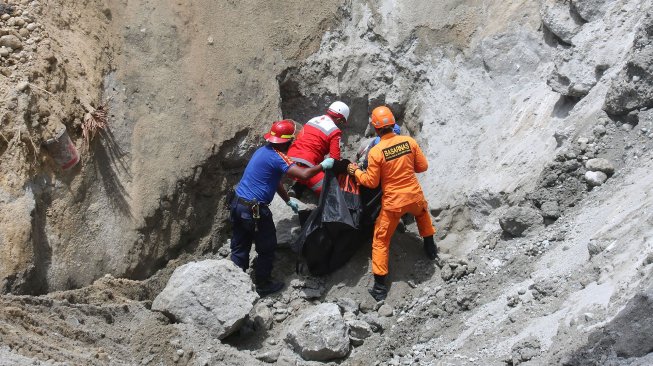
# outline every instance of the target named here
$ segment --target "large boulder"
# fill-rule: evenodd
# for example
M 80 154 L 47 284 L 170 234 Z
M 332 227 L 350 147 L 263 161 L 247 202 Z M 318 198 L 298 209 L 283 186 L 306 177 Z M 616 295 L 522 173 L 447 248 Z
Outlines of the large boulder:
M 342 316 L 338 305 L 331 303 L 324 303 L 315 307 L 307 309 L 291 323 L 285 339 L 302 358 L 313 361 L 325 361 L 344 357 L 348 354 L 350 345 L 349 332 L 349 328 Z
M 572 5 L 575 10 L 581 18 L 588 22 L 596 20 L 600 18 L 605 14 L 604 4 L 611 2 L 611 0 L 572 0 Z
M 192 324 L 200 328 L 206 329 L 211 336 L 222 339 L 232 333 L 239 328 L 259 297 L 253 289 L 253 285 L 250 278 L 243 271 L 228 260 L 207 260 L 199 262 L 191 262 L 176 269 L 164 289 L 155 299 L 152 305 L 152 309 L 166 313 L 181 323 Z
M 528 207 L 510 207 L 499 220 L 501 228 L 506 232 L 514 236 L 520 236 L 530 228 L 543 223 L 543 218 L 538 210 Z
M 608 114 L 615 115 L 623 115 L 635 110 L 646 107 L 653 107 L 653 16 L 647 14 L 642 27 L 637 34 L 632 49 L 625 66 L 614 79 L 607 93 L 603 108 Z
M 615 355 L 623 359 L 632 359 L 636 357 L 650 356 L 653 348 L 653 324 L 650 320 L 653 316 L 653 287 L 635 296 L 618 315 L 609 322 L 589 335 L 587 344 L 579 350 L 568 356 L 565 364 L 572 365 L 604 364 L 603 360 L 609 355 Z M 644 365 L 650 365 L 651 363 L 642 362 L 631 364 Z M 651 359 L 647 357 L 642 361 Z
M 541 0 L 540 15 L 543 23 L 550 31 L 566 43 L 572 44 L 572 39 L 579 31 L 582 25 L 582 19 L 572 10 L 570 2 L 563 0 Z

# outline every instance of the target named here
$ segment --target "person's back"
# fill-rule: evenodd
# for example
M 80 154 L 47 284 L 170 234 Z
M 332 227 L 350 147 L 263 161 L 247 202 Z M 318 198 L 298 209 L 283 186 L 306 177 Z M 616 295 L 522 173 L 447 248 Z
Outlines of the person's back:
M 354 176 L 361 185 L 374 189 L 380 184 L 383 192 L 381 210 L 376 220 L 372 245 L 372 271 L 374 275 L 374 284 L 369 293 L 378 301 L 385 299 L 389 290 L 385 282 L 388 271 L 390 241 L 402 215 L 409 213 L 415 217 L 419 233 L 424 241 L 424 249 L 428 258 L 433 260 L 437 258 L 437 248 L 434 242 L 435 229 L 432 224 L 427 202 L 415 173 L 425 172 L 428 168 L 428 162 L 416 141 L 410 137 L 397 135 L 392 131 L 395 124 L 395 117 L 387 106 L 379 106 L 372 111 L 371 123 L 380 139 L 379 143 L 369 151 L 367 171 L 362 170 L 355 164 L 350 164 L 347 168 L 349 174 Z
M 380 142 L 369 151 L 369 166 L 373 169 L 380 167 L 380 178 L 383 194 L 383 205 L 385 209 L 392 210 L 424 199 L 423 192 L 415 173 L 425 172 L 428 168 L 428 163 L 419 146 L 413 138 L 392 133 L 388 133 L 381 138 Z
M 296 162 L 300 162 L 310 166 L 322 161 L 325 155 L 330 154 L 331 157 L 337 160 L 340 159 L 340 150 L 339 146 L 341 134 L 341 131 L 333 120 L 327 114 L 313 118 L 308 121 L 300 132 L 288 151 L 288 156 L 292 158 Z
M 338 124 L 345 123 L 349 115 L 349 108 L 344 102 L 336 101 L 329 106 L 325 115 L 313 118 L 307 122 L 290 148 L 287 155 L 296 163 L 301 166 L 311 167 L 324 158 L 328 153 L 331 158 L 340 160 L 340 147 L 341 131 L 338 127 Z M 308 186 L 317 196 L 321 193 L 324 174 L 319 174 L 308 180 L 298 180 L 296 184 L 291 188 L 291 196 L 300 197 L 303 190 Z

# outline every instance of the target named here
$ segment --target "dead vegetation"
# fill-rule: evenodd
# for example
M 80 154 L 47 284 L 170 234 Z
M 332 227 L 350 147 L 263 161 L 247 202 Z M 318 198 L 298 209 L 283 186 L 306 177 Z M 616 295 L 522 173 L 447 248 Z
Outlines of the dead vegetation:
M 96 108 L 86 114 L 82 124 L 82 135 L 84 139 L 84 145 L 87 150 L 90 146 L 90 143 L 101 130 L 105 130 L 108 125 L 108 104 L 111 98 L 104 101 Z

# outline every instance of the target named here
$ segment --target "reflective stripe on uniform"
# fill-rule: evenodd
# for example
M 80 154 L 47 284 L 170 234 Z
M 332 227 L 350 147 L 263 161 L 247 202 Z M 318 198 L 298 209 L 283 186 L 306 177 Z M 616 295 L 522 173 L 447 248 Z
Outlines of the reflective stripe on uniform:
M 303 164 L 310 168 L 311 167 L 316 166 L 305 159 L 294 157 L 289 158 L 294 162 Z
M 320 116 L 320 117 L 312 119 L 308 122 L 306 124 L 318 129 L 328 136 L 333 132 L 339 128 L 336 125 L 329 117 L 325 116 Z

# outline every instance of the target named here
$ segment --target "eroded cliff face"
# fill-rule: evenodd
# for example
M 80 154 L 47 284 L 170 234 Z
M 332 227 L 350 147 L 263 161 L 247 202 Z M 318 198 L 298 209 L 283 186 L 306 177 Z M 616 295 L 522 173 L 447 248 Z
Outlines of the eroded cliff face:
M 4 253 L 2 267 L 5 292 L 33 293 L 84 286 L 105 273 L 144 279 L 183 250 L 206 252 L 216 248 L 211 238 L 223 228 L 224 212 L 218 208 L 226 187 L 230 187 L 268 123 L 280 117 L 277 76 L 287 62 L 305 57 L 316 50 L 323 31 L 339 16 L 338 1 L 315 3 L 290 2 L 277 6 L 261 2 L 203 2 L 191 4 L 148 2 L 93 1 L 81 4 L 9 2 L 4 6 L 6 33 L 16 32 L 24 44 L 24 57 L 5 57 L 6 91 L 12 100 L 3 121 L 2 164 L 3 173 L 1 246 Z M 81 154 L 82 162 L 70 171 L 62 172 L 48 157 L 42 143 L 64 125 Z M 90 147 L 83 145 L 80 125 L 85 114 L 104 102 L 109 108 L 109 129 L 97 137 Z M 34 22 L 35 30 L 23 37 L 17 31 Z M 21 19 L 17 26 L 12 18 Z

